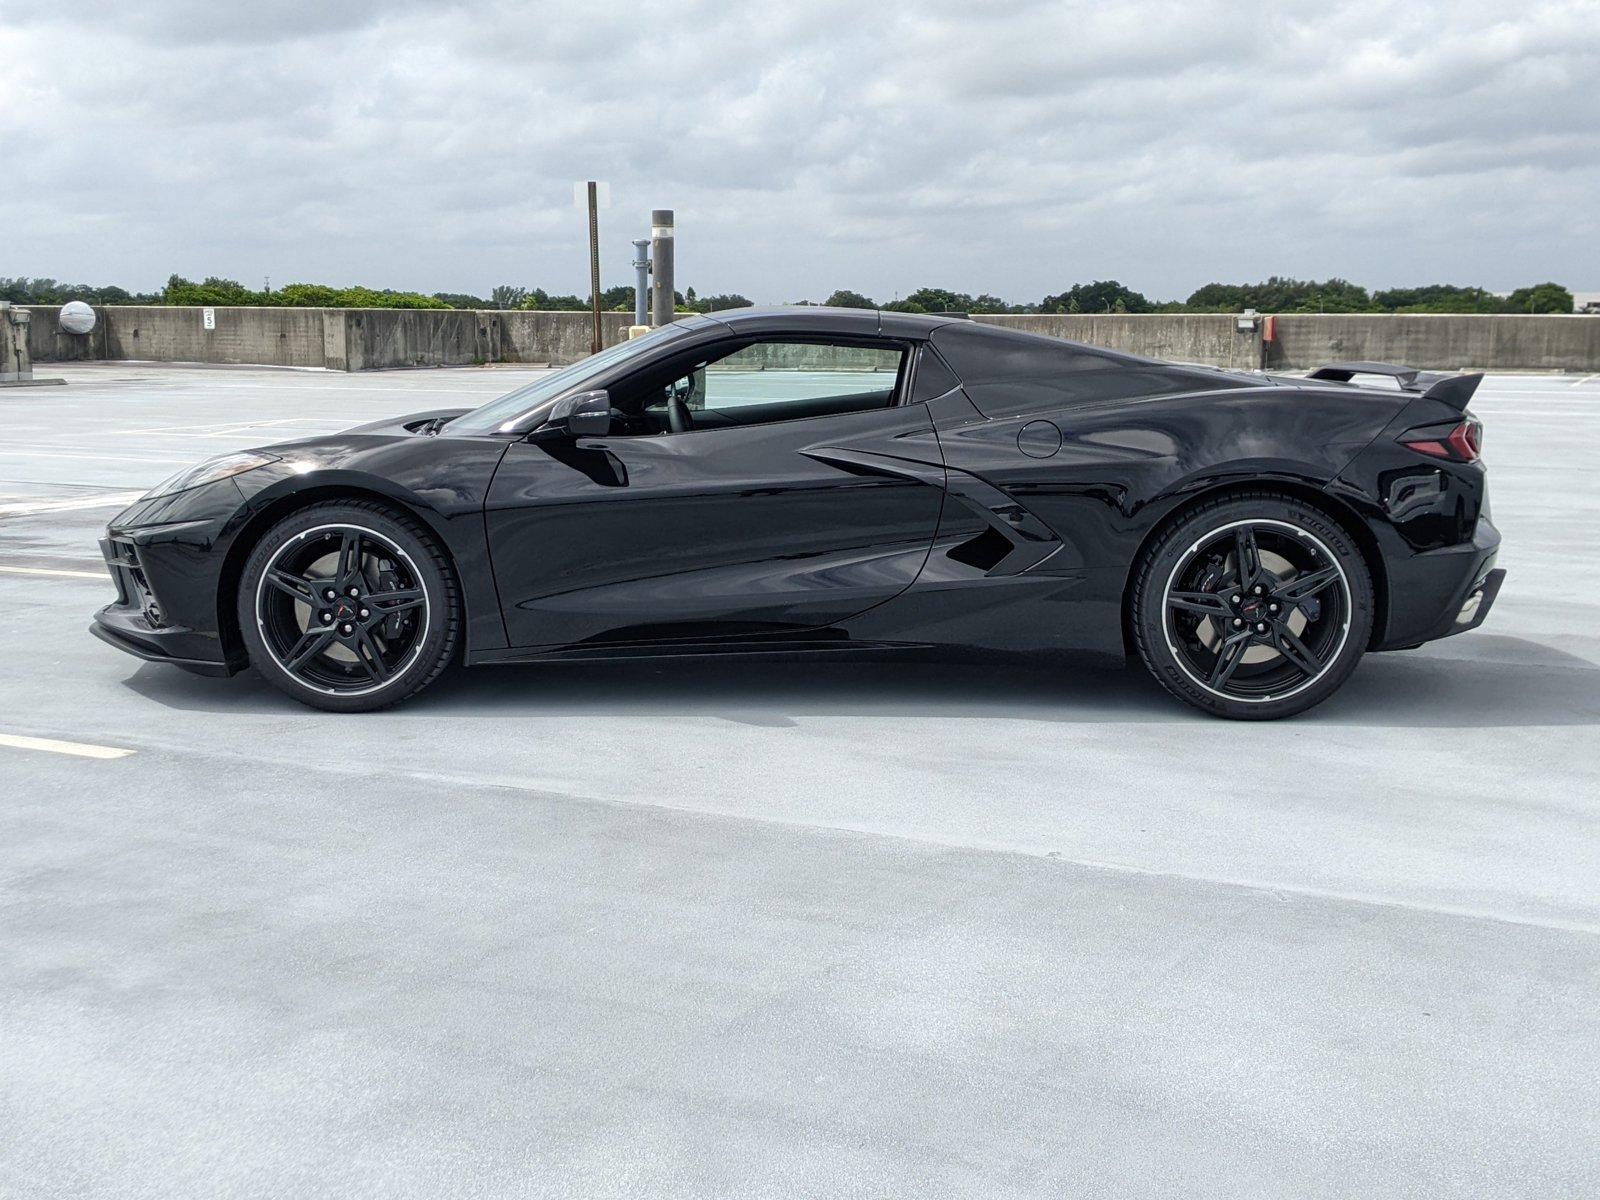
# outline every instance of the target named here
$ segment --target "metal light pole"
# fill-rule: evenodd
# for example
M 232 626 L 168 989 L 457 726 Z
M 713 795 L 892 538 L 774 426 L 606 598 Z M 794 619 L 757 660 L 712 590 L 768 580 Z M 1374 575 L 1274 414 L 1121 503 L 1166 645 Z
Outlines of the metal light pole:
M 674 273 L 674 219 L 672 210 L 653 210 L 650 250 L 653 277 L 651 287 L 652 303 L 651 324 L 658 327 L 670 324 L 674 318 L 675 308 Z
M 636 272 L 634 326 L 643 326 L 649 323 L 649 297 L 650 277 L 649 239 L 636 239 L 632 242 L 635 252 L 632 264 Z
M 589 226 L 592 324 L 592 353 L 599 353 L 603 346 L 601 310 L 598 223 L 598 205 L 597 182 L 587 181 L 587 198 Z

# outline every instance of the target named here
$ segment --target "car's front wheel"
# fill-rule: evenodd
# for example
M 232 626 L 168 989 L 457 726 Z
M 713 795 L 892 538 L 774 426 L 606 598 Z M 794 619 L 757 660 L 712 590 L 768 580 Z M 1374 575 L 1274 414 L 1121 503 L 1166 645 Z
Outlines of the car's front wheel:
M 238 593 L 238 620 L 252 662 L 269 682 L 304 703 L 335 712 L 369 711 L 391 705 L 416 693 L 438 676 L 454 657 L 460 634 L 461 601 L 451 565 L 431 536 L 413 520 L 369 501 L 320 503 L 291 514 L 268 530 L 246 560 Z
M 1173 695 L 1209 713 L 1237 719 L 1267 719 L 1297 714 L 1325 700 L 1351 675 L 1368 642 L 1374 617 L 1371 576 L 1360 550 L 1339 523 L 1317 508 L 1284 495 L 1259 493 L 1227 497 L 1197 506 L 1174 521 L 1150 547 L 1137 569 L 1129 615 L 1139 655 L 1156 679 Z

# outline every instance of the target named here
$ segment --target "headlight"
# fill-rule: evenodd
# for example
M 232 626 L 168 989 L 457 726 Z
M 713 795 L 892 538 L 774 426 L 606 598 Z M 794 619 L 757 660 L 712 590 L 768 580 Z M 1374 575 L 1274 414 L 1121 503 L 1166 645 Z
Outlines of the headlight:
M 142 499 L 148 500 L 173 494 L 242 474 L 279 461 L 279 456 L 249 451 L 212 458 L 173 475 L 149 491 Z

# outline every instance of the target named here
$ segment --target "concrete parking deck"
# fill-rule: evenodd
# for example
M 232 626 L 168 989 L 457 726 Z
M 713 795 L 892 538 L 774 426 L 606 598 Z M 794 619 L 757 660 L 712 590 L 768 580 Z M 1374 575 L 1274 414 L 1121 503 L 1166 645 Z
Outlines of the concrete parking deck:
M 399 710 L 351 719 L 304 710 L 249 674 L 223 682 L 137 662 L 88 637 L 87 620 L 112 590 L 94 546 L 98 529 L 126 499 L 199 457 L 402 412 L 489 399 L 535 373 L 503 368 L 368 374 L 115 366 L 55 366 L 70 384 L 0 397 L 0 1195 L 129 1197 L 582 1195 L 1523 1196 L 1600 1195 L 1600 475 L 1600 377 L 1493 377 L 1479 394 L 1507 584 L 1484 630 L 1412 652 L 1369 657 L 1340 696 L 1303 718 L 1273 725 L 1222 724 L 1183 710 L 1138 674 L 920 663 L 593 664 L 461 672 Z

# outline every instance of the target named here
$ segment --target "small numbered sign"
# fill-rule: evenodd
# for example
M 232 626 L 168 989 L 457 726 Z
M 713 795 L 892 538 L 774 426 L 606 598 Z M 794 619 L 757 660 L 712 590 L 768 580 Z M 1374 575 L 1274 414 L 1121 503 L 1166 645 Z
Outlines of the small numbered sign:
M 204 307 L 202 311 L 203 324 L 203 328 L 209 331 L 215 329 L 216 322 L 215 317 L 215 309 L 211 307 Z

